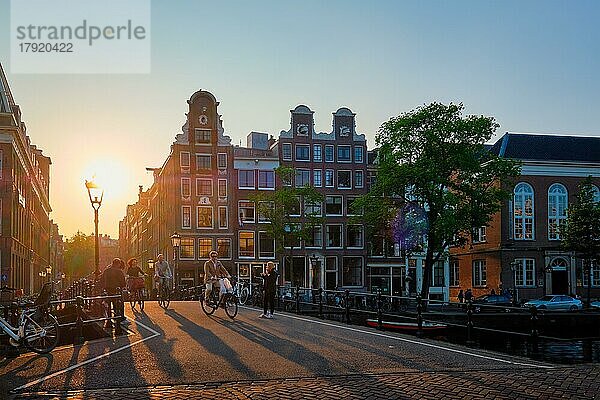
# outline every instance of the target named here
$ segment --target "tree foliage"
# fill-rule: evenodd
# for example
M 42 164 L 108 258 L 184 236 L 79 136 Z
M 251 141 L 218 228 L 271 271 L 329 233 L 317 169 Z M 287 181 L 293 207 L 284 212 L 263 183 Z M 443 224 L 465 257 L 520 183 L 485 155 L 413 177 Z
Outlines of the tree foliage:
M 93 270 L 94 260 L 94 235 L 87 235 L 78 231 L 76 234 L 66 240 L 65 244 L 64 257 L 65 266 L 71 280 L 87 276 Z
M 285 247 L 288 247 L 290 260 L 293 255 L 294 248 L 300 248 L 300 243 L 311 239 L 314 227 L 322 223 L 322 212 L 316 211 L 322 207 L 323 197 L 316 189 L 308 185 L 296 188 L 293 184 L 296 172 L 293 168 L 286 166 L 281 166 L 276 169 L 276 174 L 284 184 L 271 192 L 259 192 L 249 198 L 255 202 L 258 215 L 262 215 L 269 223 L 262 226 L 269 236 L 275 239 L 277 253 L 284 252 Z M 318 205 L 319 208 L 310 208 L 311 204 Z
M 579 190 L 576 201 L 568 208 L 567 224 L 561 227 L 560 233 L 563 240 L 562 245 L 565 250 L 572 251 L 586 263 L 586 272 L 588 275 L 588 289 L 587 302 L 589 307 L 591 284 L 591 267 L 592 263 L 600 264 L 600 202 L 596 199 L 591 177 L 588 176 L 579 186 Z
M 368 194 L 358 200 L 355 205 L 364 209 L 364 220 L 370 232 L 384 231 L 389 238 L 401 239 L 405 251 L 418 251 L 425 248 L 425 260 L 423 274 L 422 297 L 428 296 L 433 264 L 442 257 L 445 250 L 450 244 L 465 244 L 471 235 L 473 228 L 487 225 L 493 214 L 499 211 L 503 200 L 508 198 L 509 193 L 502 188 L 512 178 L 520 174 L 519 162 L 501 158 L 486 150 L 484 144 L 490 140 L 498 126 L 493 117 L 477 116 L 463 116 L 463 104 L 452 104 L 431 103 L 391 119 L 383 124 L 376 136 L 377 153 L 377 177 Z

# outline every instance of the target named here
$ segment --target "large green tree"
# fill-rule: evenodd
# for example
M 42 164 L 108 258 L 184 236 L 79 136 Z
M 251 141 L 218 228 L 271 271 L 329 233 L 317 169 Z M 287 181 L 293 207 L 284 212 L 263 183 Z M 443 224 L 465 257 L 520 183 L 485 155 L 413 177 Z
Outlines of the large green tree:
M 311 240 L 315 227 L 322 222 L 322 210 L 323 196 L 314 188 L 308 185 L 300 187 L 295 187 L 294 183 L 296 172 L 294 168 L 286 166 L 281 166 L 276 169 L 276 173 L 284 185 L 271 192 L 259 192 L 249 198 L 256 203 L 257 214 L 269 222 L 261 226 L 269 236 L 275 239 L 276 253 L 285 254 L 287 247 L 288 259 L 287 268 L 293 268 L 293 257 L 295 248 L 299 249 L 302 243 Z M 294 273 L 290 270 L 293 285 L 301 284 L 294 277 Z
M 94 235 L 87 235 L 84 233 L 78 231 L 76 234 L 66 240 L 64 254 L 64 260 L 69 279 L 74 280 L 88 275 L 93 271 L 94 259 Z
M 576 201 L 569 207 L 568 212 L 567 223 L 561 227 L 560 232 L 563 240 L 562 245 L 566 250 L 575 252 L 575 255 L 583 260 L 585 271 L 587 275 L 587 305 L 589 308 L 592 276 L 591 278 L 591 269 L 592 263 L 600 263 L 600 204 L 595 197 L 594 186 L 593 188 L 591 177 L 587 177 L 579 186 L 579 190 Z
M 381 126 L 376 136 L 377 153 L 377 177 L 368 194 L 356 202 L 356 207 L 364 208 L 364 219 L 369 232 L 384 231 L 407 251 L 425 251 L 421 296 L 428 297 L 433 265 L 443 257 L 448 246 L 452 244 L 464 245 L 471 236 L 473 228 L 487 225 L 493 214 L 499 211 L 503 200 L 508 198 L 509 194 L 503 187 L 512 178 L 520 174 L 519 162 L 501 158 L 484 148 L 484 144 L 490 140 L 498 126 L 493 117 L 479 116 L 463 116 L 463 104 L 450 104 L 432 103 L 392 118 Z

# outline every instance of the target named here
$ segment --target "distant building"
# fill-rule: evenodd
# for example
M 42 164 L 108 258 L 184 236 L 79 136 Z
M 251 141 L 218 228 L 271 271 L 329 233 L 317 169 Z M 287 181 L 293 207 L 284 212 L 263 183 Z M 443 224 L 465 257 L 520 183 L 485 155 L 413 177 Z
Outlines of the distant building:
M 105 234 L 99 234 L 99 267 L 102 272 L 107 266 L 111 264 L 114 258 L 118 257 L 119 253 L 118 239 L 111 239 L 109 235 Z M 127 258 L 122 261 L 127 261 Z
M 51 209 L 49 201 L 49 181 L 51 160 L 32 144 L 25 125 L 22 119 L 20 107 L 14 102 L 4 71 L 0 64 L 0 268 L 2 280 L 1 284 L 24 289 L 25 293 L 37 292 L 42 282 L 49 279 L 41 274 L 46 272 L 48 266 L 53 267 L 51 253 L 51 236 L 52 226 L 49 216 Z
M 489 226 L 475 229 L 470 244 L 462 248 L 450 248 L 451 259 L 449 274 L 450 294 L 454 299 L 460 289 L 472 288 L 476 296 L 488 293 L 493 289 L 497 292 L 506 288 L 515 293 L 519 300 L 536 298 L 546 294 L 577 294 L 583 297 L 587 296 L 587 273 L 581 262 L 570 252 L 563 250 L 559 226 L 566 222 L 568 207 L 575 201 L 579 183 L 588 176 L 592 176 L 598 198 L 600 201 L 600 138 L 592 137 L 507 133 L 488 149 L 499 156 L 519 160 L 523 163 L 521 174 L 508 189 L 512 193 L 512 197 L 493 218 Z M 592 270 L 592 298 L 600 297 L 600 265 L 595 265 Z

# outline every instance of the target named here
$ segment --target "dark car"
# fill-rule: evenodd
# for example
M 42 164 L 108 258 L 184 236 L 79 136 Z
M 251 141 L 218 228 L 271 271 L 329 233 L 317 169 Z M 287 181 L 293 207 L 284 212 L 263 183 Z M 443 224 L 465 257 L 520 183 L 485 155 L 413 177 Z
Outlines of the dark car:
M 481 296 L 473 300 L 474 312 L 480 312 L 487 311 L 485 312 L 504 311 L 509 312 L 511 310 L 507 307 L 512 307 L 512 298 L 507 296 L 501 295 L 487 295 Z

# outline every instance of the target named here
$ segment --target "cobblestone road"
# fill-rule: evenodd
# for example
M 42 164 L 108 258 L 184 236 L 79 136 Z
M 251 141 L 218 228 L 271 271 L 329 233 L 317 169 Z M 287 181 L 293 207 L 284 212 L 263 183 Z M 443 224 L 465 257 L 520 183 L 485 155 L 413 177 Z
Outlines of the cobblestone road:
M 100 399 L 277 399 L 465 399 L 600 399 L 600 367 L 578 367 L 543 370 L 529 370 L 462 371 L 406 373 L 390 373 L 280 379 L 191 385 L 160 386 L 148 388 L 128 388 L 62 392 L 58 391 L 17 395 L 14 399 L 49 398 Z

